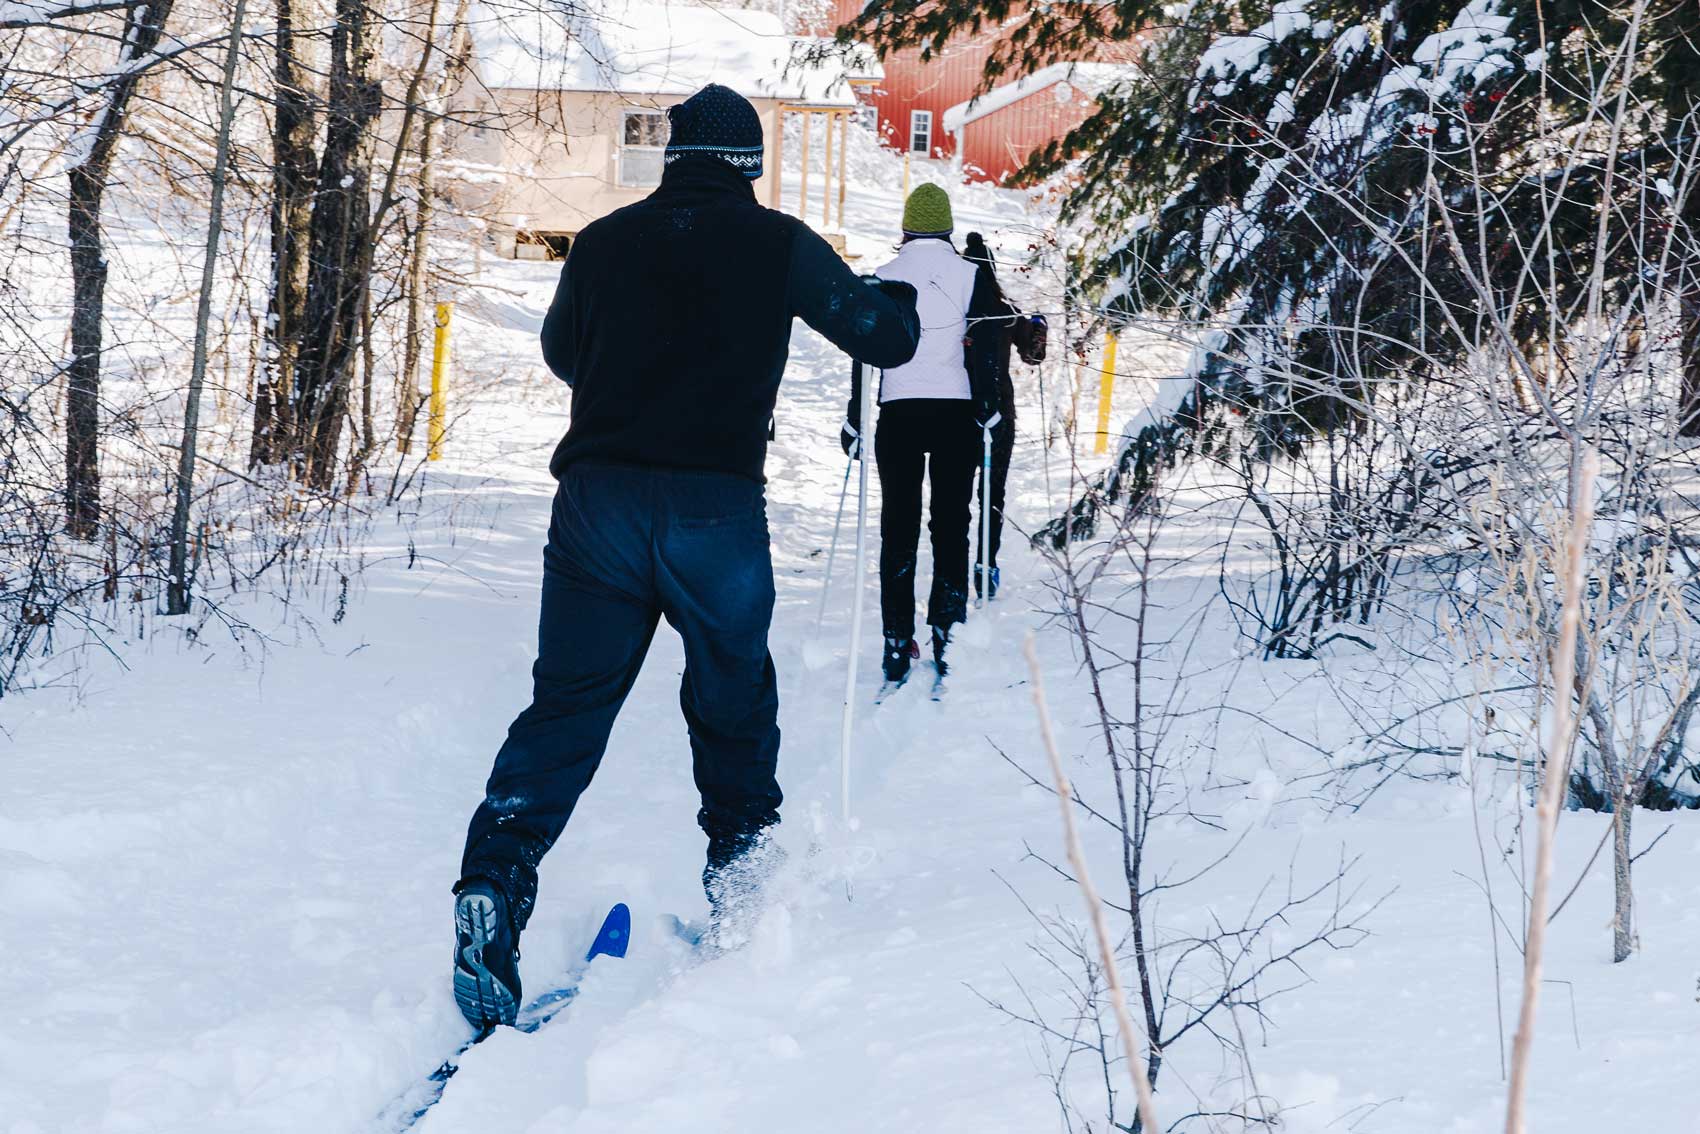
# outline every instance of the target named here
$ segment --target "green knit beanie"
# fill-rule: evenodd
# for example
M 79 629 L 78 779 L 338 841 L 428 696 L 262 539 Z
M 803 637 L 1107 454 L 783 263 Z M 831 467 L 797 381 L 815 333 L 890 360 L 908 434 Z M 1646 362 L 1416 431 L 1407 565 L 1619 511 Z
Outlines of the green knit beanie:
M 946 191 L 933 183 L 924 183 L 912 191 L 905 204 L 902 221 L 903 234 L 910 236 L 945 236 L 951 233 L 954 225 L 950 201 Z

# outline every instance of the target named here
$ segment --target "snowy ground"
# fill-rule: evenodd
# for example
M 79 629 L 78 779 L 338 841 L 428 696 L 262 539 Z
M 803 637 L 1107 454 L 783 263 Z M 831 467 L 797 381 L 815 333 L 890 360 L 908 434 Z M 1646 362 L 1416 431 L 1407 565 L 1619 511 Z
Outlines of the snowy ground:
M 8 786 L 0 808 L 0 1003 L 0 1132 L 378 1131 L 385 1107 L 435 1066 L 466 1034 L 449 992 L 450 897 L 462 836 L 503 729 L 527 696 L 551 445 L 564 428 L 568 393 L 542 376 L 533 345 L 554 269 L 486 259 L 486 297 L 461 302 L 459 360 L 468 376 L 504 376 L 467 411 L 414 516 L 380 531 L 346 619 L 319 618 L 263 650 L 160 634 L 83 673 L 81 697 L 47 690 L 0 702 Z M 699 964 L 659 928 L 663 915 L 701 916 L 699 832 L 676 693 L 681 651 L 663 631 L 617 728 L 604 768 L 546 867 L 522 965 L 532 992 L 568 968 L 611 901 L 630 902 L 638 921 L 631 957 L 593 967 L 572 1010 L 538 1035 L 501 1034 L 472 1052 L 426 1131 L 1042 1131 L 1060 1127 L 1036 1032 L 987 1007 L 986 999 L 1063 1011 L 1056 977 L 1029 946 L 1042 935 L 1024 907 L 1079 920 L 1078 895 L 1026 852 L 1060 856 L 1055 805 L 996 754 L 1043 772 L 1018 646 L 1048 600 L 1040 560 L 1012 540 L 1001 601 L 963 630 L 950 699 L 935 706 L 918 686 L 860 717 L 853 833 L 838 826 L 837 739 L 850 594 L 836 586 L 822 635 L 813 629 L 842 466 L 835 440 L 848 379 L 844 360 L 799 328 L 768 469 L 779 604 L 772 642 L 781 678 L 786 841 L 797 864 L 749 949 Z M 1325 878 L 1349 854 L 1370 935 L 1352 950 L 1316 953 L 1262 1026 L 1245 1020 L 1259 1089 L 1282 1105 L 1285 1131 L 1490 1132 L 1502 1123 L 1494 963 L 1467 787 L 1394 782 L 1353 815 L 1325 810 L 1295 773 L 1317 763 L 1306 744 L 1252 723 L 1226 724 L 1199 756 L 1220 828 L 1166 824 L 1163 857 L 1180 874 L 1245 840 L 1226 865 L 1163 906 L 1173 927 L 1244 916 L 1266 885 Z M 1626 966 L 1608 964 L 1609 877 L 1597 867 L 1557 924 L 1537 1050 L 1531 1130 L 1693 1132 L 1700 1025 L 1696 1002 L 1700 824 L 1685 814 L 1638 870 L 1644 951 Z M 1234 641 L 1217 634 L 1189 705 L 1254 707 L 1298 739 L 1334 747 L 1355 728 L 1328 692 L 1354 675 L 1305 663 L 1232 664 Z M 1040 635 L 1054 705 L 1082 790 L 1103 791 L 1067 639 L 1051 630 Z M 1157 1100 L 1166 1123 L 1244 1089 L 1204 1042 L 1174 1052 Z M 855 191 L 849 216 L 867 267 L 882 262 L 898 209 L 894 193 Z M 1025 443 L 1015 459 L 1012 515 L 1029 528 L 1050 516 L 1040 445 Z M 1570 815 L 1562 831 L 1560 880 L 1574 880 L 1603 830 L 1599 816 Z M 963 219 L 1024 241 L 1020 201 L 981 193 Z M 1198 577 L 1173 584 L 1174 624 L 1210 590 Z M 1106 886 L 1116 873 L 1116 846 L 1094 836 L 1094 864 Z M 1515 958 L 1500 948 L 1507 1013 L 1515 1012 Z M 279 625 L 278 611 L 255 607 L 255 625 Z M 1030 388 L 1023 421 L 1041 419 Z M 871 601 L 863 640 L 879 632 Z

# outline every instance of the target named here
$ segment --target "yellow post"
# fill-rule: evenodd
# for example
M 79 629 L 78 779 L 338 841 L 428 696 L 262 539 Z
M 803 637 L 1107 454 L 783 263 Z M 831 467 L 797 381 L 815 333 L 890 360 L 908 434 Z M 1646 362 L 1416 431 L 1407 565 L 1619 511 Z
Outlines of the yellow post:
M 903 160 L 902 196 L 905 204 L 910 193 L 910 154 L 908 150 L 905 150 Z
M 446 425 L 446 388 L 452 303 L 440 302 L 435 307 L 435 327 L 429 407 L 428 442 L 428 460 L 440 460 Z
M 1113 331 L 1107 331 L 1101 365 L 1098 425 L 1094 448 L 1094 455 L 1103 455 L 1107 453 L 1109 423 L 1116 363 L 1117 340 Z

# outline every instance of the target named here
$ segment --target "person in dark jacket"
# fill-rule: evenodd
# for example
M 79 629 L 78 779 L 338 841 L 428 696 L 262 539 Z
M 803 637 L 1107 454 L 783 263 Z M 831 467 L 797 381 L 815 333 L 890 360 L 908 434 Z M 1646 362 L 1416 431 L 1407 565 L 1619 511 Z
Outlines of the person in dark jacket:
M 754 107 L 727 87 L 711 85 L 669 111 L 671 130 L 660 187 L 647 198 L 588 225 L 573 243 L 542 329 L 543 358 L 573 390 L 571 424 L 550 463 L 558 484 L 545 552 L 538 653 L 531 704 L 513 721 L 469 826 L 456 893 L 456 994 L 463 1013 L 476 1028 L 512 1022 L 520 999 L 516 944 L 535 901 L 538 864 L 561 833 L 602 758 L 610 731 L 663 617 L 683 638 L 685 665 L 680 694 L 708 843 L 703 882 L 718 921 L 749 900 L 751 860 L 770 845 L 765 833 L 779 818 L 777 690 L 767 639 L 775 596 L 762 479 L 768 428 L 786 361 L 793 316 L 802 319 L 854 358 L 885 368 L 910 359 L 919 336 L 912 289 L 859 280 L 824 241 L 798 220 L 757 205 L 750 181 L 761 174 L 762 132 Z
M 1037 365 L 1046 359 L 1047 323 L 1042 315 L 1026 316 L 1007 300 L 996 277 L 995 260 L 981 233 L 970 232 L 964 240 L 963 258 L 977 266 L 975 309 L 987 313 L 970 328 L 969 367 L 982 372 L 982 381 L 996 384 L 1000 419 L 993 428 L 990 491 L 989 547 L 982 547 L 983 533 L 976 531 L 975 592 L 994 599 L 999 588 L 1000 576 L 997 560 L 1004 520 L 1005 490 L 1013 450 L 1016 417 L 1015 394 L 1010 364 L 1011 347 L 1025 364 Z M 980 508 L 987 508 L 986 485 L 980 484 Z M 980 563 L 986 563 L 988 579 L 979 578 Z
M 996 424 L 996 388 L 989 370 L 970 371 L 970 332 L 978 320 L 998 313 L 978 288 L 976 268 L 960 257 L 951 241 L 953 217 L 948 194 L 935 184 L 917 186 L 905 203 L 899 256 L 878 270 L 879 278 L 909 282 L 917 289 L 922 338 L 911 361 L 883 372 L 878 390 L 879 418 L 873 446 L 881 485 L 880 548 L 881 602 L 884 633 L 881 668 L 888 683 L 905 681 L 918 648 L 915 642 L 915 579 L 924 483 L 930 488 L 929 529 L 933 555 L 933 573 L 927 612 L 934 666 L 940 678 L 947 672 L 945 654 L 952 627 L 966 618 L 973 483 L 980 463 L 982 425 Z M 851 406 L 840 442 L 848 453 L 860 435 L 860 388 L 853 382 Z

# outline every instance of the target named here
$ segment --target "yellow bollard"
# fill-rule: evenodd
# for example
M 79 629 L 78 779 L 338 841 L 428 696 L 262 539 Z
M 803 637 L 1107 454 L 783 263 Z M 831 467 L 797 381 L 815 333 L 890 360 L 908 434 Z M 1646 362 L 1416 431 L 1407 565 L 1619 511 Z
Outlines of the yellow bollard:
M 446 388 L 452 303 L 443 302 L 436 305 L 434 343 L 429 404 L 428 445 L 428 459 L 432 461 L 440 460 L 446 424 Z
M 1101 366 L 1098 424 L 1094 448 L 1094 455 L 1103 455 L 1107 453 L 1108 435 L 1117 352 L 1117 340 L 1113 331 L 1107 331 Z
M 910 153 L 906 150 L 903 157 L 903 168 L 902 191 L 903 202 L 906 203 L 910 192 Z

